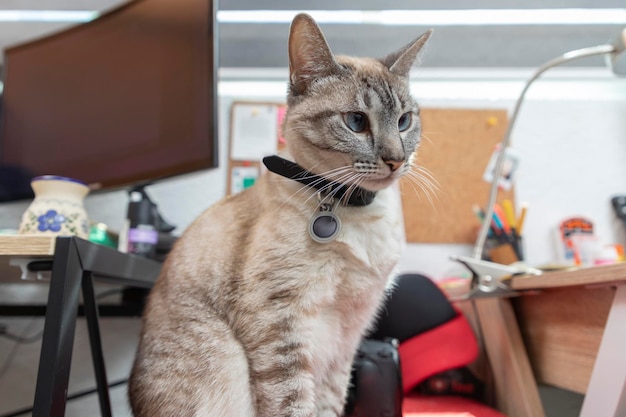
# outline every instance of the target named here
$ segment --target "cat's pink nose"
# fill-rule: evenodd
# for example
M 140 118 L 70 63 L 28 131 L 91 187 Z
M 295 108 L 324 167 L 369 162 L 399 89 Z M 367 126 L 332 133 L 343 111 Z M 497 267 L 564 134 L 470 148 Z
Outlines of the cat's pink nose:
M 403 166 L 404 161 L 388 160 L 383 160 L 383 161 L 390 169 L 393 172 L 397 170 Z

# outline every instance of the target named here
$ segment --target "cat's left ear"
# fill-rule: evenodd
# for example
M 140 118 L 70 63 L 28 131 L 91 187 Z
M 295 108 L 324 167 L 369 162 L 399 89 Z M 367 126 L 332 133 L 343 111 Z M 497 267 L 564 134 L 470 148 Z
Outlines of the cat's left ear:
M 423 47 L 433 32 L 434 30 L 430 29 L 415 40 L 397 51 L 388 55 L 380 61 L 393 73 L 399 76 L 408 77 L 410 71 L 417 57 L 420 53 Z

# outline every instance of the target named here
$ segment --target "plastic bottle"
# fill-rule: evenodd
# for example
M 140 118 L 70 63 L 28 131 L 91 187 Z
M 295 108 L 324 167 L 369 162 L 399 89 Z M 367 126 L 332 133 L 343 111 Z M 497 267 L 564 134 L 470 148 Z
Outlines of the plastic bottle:
M 129 193 L 130 199 L 127 212 L 128 228 L 126 239 L 127 241 L 127 252 L 150 258 L 155 257 L 158 240 L 158 218 L 156 205 L 150 201 L 142 190 L 138 191 L 134 190 Z

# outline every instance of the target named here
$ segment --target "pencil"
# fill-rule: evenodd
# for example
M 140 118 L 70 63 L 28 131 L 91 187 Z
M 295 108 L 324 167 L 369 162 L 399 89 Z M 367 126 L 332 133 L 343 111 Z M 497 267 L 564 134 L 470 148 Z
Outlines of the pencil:
M 528 208 L 528 203 L 524 201 L 521 205 L 521 210 L 519 218 L 517 221 L 517 231 L 520 236 L 522 233 L 523 228 L 526 215 Z

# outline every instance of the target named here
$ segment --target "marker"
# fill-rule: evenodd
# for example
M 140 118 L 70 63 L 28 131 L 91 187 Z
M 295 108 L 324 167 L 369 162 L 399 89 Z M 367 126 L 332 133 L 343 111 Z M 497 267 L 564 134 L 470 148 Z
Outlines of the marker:
M 511 231 L 510 225 L 507 221 L 506 217 L 502 208 L 497 202 L 494 206 L 494 215 L 500 223 L 499 227 L 501 227 L 506 233 L 510 233 Z
M 512 201 L 508 199 L 504 199 L 506 200 L 503 200 L 502 205 L 504 212 L 506 218 L 511 228 L 515 229 L 517 228 L 517 224 L 515 216 L 515 212 Z

